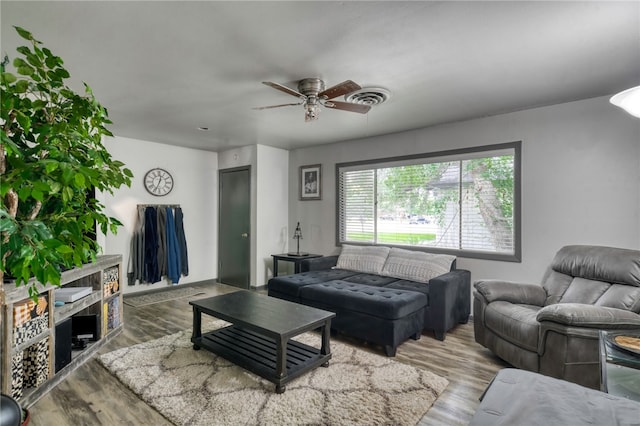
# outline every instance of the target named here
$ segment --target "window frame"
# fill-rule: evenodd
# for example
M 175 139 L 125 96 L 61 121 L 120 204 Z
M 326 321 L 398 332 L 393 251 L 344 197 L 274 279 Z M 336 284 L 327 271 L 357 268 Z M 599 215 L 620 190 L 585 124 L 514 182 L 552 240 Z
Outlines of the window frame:
M 511 142 L 473 147 L 433 152 L 350 162 L 336 163 L 335 168 L 335 191 L 336 196 L 335 211 L 335 231 L 336 247 L 344 244 L 355 245 L 381 245 L 391 247 L 397 247 L 405 249 L 433 253 L 451 254 L 458 257 L 521 263 L 521 248 L 522 244 L 521 231 L 521 200 L 522 196 L 521 177 L 522 162 L 521 157 L 522 141 Z M 458 249 L 388 244 L 349 242 L 340 240 L 340 206 L 341 202 L 340 195 L 340 170 L 346 168 L 373 165 L 379 166 L 386 163 L 405 162 L 414 162 L 415 160 L 454 156 L 456 161 L 472 158 L 469 154 L 488 153 L 505 149 L 514 150 L 514 190 L 513 215 L 514 252 L 509 254 L 465 249 Z M 373 227 L 377 229 L 377 217 Z M 466 154 L 470 158 L 463 158 Z

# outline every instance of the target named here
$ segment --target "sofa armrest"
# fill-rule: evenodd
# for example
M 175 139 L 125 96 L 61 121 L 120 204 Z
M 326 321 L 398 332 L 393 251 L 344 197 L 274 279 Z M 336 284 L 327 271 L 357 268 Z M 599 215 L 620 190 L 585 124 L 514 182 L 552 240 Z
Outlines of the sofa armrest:
M 640 328 L 640 315 L 633 312 L 615 308 L 575 303 L 559 303 L 544 307 L 538 312 L 537 317 L 538 322 L 548 321 L 572 327 L 579 327 L 603 329 L 621 329 Z
M 496 280 L 479 280 L 474 283 L 475 291 L 480 295 L 489 303 L 496 301 L 505 301 L 516 304 L 525 304 L 537 306 L 544 306 L 547 296 L 546 292 L 542 286 L 533 284 Z
M 338 258 L 338 254 L 333 256 L 326 256 L 314 258 L 306 259 L 301 262 L 300 272 L 306 272 L 318 270 L 323 270 L 330 269 L 336 265 Z
M 468 270 L 458 269 L 431 279 L 428 286 L 429 308 L 427 314 L 427 320 L 425 324 L 425 328 L 433 329 L 438 340 L 444 340 L 446 332 L 457 324 L 467 322 L 470 314 L 471 296 L 470 272 Z

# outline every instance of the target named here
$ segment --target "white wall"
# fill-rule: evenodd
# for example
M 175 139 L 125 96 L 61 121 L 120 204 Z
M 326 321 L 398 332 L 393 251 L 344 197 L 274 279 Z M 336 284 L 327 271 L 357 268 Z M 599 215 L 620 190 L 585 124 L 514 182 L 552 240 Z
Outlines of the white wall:
M 289 151 L 262 145 L 257 145 L 257 196 L 256 200 L 257 222 L 256 246 L 255 259 L 257 272 L 253 286 L 264 286 L 273 275 L 271 254 L 285 253 L 288 249 L 289 237 L 288 226 Z
M 447 150 L 522 140 L 522 263 L 516 263 L 460 258 L 457 266 L 472 271 L 472 279 L 493 278 L 539 282 L 552 257 L 561 246 L 569 244 L 596 244 L 639 249 L 640 245 L 640 121 L 608 103 L 608 98 L 602 97 L 400 133 L 291 151 L 289 172 L 290 228 L 299 219 L 310 232 L 305 233 L 304 250 L 326 254 L 339 253 L 335 243 L 335 163 Z M 298 166 L 322 163 L 322 201 L 298 201 Z
M 123 254 L 125 271 L 129 256 L 131 239 L 137 215 L 137 204 L 180 204 L 184 214 L 184 226 L 187 243 L 189 262 L 189 275 L 181 278 L 179 284 L 201 281 L 217 277 L 217 159 L 217 153 L 177 147 L 145 141 L 119 137 L 106 139 L 105 145 L 114 158 L 124 162 L 134 175 L 130 189 L 122 186 L 114 195 L 102 194 L 101 198 L 105 204 L 105 213 L 120 220 L 123 224 L 116 235 L 109 234 L 101 239 L 105 254 Z M 170 172 L 174 179 L 174 188 L 167 196 L 159 197 L 152 196 L 144 189 L 143 180 L 144 174 L 150 169 L 155 167 L 163 168 Z M 163 280 L 154 284 L 139 284 L 128 286 L 125 279 L 123 286 L 125 294 L 166 287 L 172 284 Z

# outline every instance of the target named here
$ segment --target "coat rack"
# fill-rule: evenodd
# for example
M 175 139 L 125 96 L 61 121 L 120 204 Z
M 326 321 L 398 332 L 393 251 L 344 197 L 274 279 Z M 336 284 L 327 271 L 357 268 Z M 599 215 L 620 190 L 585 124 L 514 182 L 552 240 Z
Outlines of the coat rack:
M 137 204 L 137 207 L 145 207 L 143 208 L 150 207 L 161 207 L 180 208 L 180 204 Z
M 137 220 L 132 237 L 127 274 L 129 285 L 135 285 L 136 281 L 142 284 L 151 284 L 161 281 L 163 277 L 178 285 L 180 277 L 188 275 L 188 263 L 187 244 L 183 226 L 184 216 L 180 204 L 137 204 Z

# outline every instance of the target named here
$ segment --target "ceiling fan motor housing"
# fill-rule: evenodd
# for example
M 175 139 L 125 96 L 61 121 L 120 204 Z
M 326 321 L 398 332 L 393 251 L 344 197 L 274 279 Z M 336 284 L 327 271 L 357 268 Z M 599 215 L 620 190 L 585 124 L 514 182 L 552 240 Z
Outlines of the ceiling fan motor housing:
M 323 81 L 317 78 L 307 78 L 300 81 L 298 85 L 298 91 L 306 96 L 317 96 L 321 92 L 325 90 L 325 85 Z

